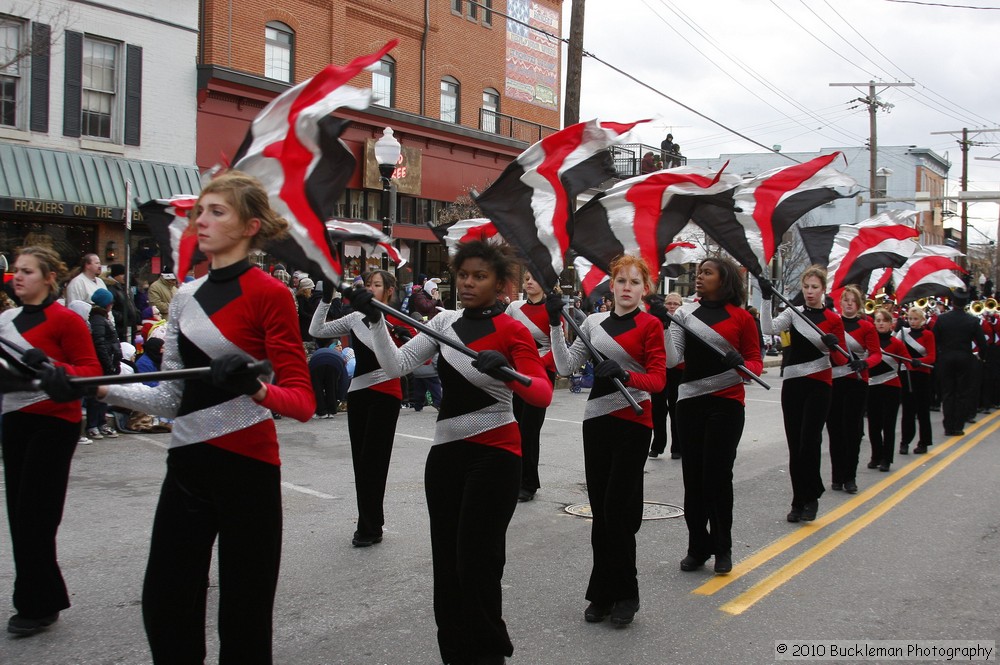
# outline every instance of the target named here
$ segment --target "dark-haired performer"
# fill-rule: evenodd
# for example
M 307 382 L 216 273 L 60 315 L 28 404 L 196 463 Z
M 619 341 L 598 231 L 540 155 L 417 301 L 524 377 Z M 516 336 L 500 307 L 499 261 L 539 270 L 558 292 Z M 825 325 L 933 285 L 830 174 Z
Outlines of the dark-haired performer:
M 841 318 L 825 306 L 826 270 L 814 264 L 803 272 L 800 282 L 805 304 L 798 309 L 823 332 L 818 332 L 789 307 L 772 320 L 770 301 L 766 300 L 762 306 L 762 329 L 766 336 L 790 330 L 791 344 L 783 350 L 786 360 L 781 398 L 785 433 L 789 450 L 789 471 L 793 492 L 791 507 L 786 519 L 790 522 L 811 521 L 816 518 L 819 498 L 825 490 L 821 474 L 822 431 L 830 408 L 832 376 L 831 363 L 841 365 L 848 361 L 838 353 L 830 353 L 834 346 L 845 348 L 844 327 Z M 854 360 L 852 370 L 863 371 L 867 365 L 863 360 Z
M 700 299 L 696 304 L 681 309 L 674 315 L 697 334 L 698 340 L 677 326 L 670 327 L 667 350 L 669 366 L 684 360 L 685 367 L 677 404 L 679 426 L 685 446 L 682 461 L 685 492 L 684 509 L 689 538 L 687 554 L 679 565 L 682 571 L 699 569 L 713 553 L 715 573 L 726 574 L 732 569 L 733 467 L 745 420 L 745 393 L 742 375 L 735 369 L 740 364 L 759 376 L 763 366 L 760 350 L 760 338 L 754 318 L 743 307 L 746 295 L 740 268 L 730 260 L 716 257 L 703 260 L 697 269 L 695 289 Z
M 379 363 L 389 376 L 402 376 L 440 352 L 438 370 L 444 392 L 425 472 L 425 488 L 430 521 L 434 579 L 434 610 L 442 659 L 447 664 L 501 664 L 514 650 L 502 616 L 501 582 L 505 560 L 505 534 L 516 505 L 521 481 L 520 433 L 511 407 L 514 393 L 535 407 L 545 407 L 551 402 L 552 388 L 529 331 L 503 311 L 497 297 L 513 279 L 516 265 L 508 249 L 478 241 L 462 244 L 452 260 L 458 298 L 464 308 L 460 311 L 441 311 L 427 325 L 479 352 L 476 361 L 423 333 L 397 349 L 368 292 L 357 294 L 351 304 L 372 322 L 372 345 Z M 507 365 L 532 378 L 530 387 L 508 381 L 499 370 Z
M 56 536 L 63 512 L 71 462 L 80 433 L 81 403 L 79 398 L 55 401 L 42 391 L 20 391 L 4 394 L 2 444 L 6 502 L 15 568 L 13 604 L 17 611 L 8 621 L 7 631 L 19 635 L 33 635 L 56 621 L 61 611 L 70 607 L 68 592 L 57 561 Z M 59 283 L 67 268 L 51 248 L 27 247 L 20 250 L 14 264 L 13 290 L 23 305 L 0 313 L 0 335 L 28 349 L 22 360 L 38 369 L 49 359 L 59 368 L 51 372 L 81 376 L 96 376 L 102 372 L 87 325 L 75 313 L 56 302 Z
M 506 309 L 506 313 L 524 325 L 531 334 L 550 379 L 554 384 L 555 374 L 555 367 L 552 359 L 549 332 L 549 316 L 545 306 L 546 298 L 541 285 L 535 280 L 530 272 L 525 271 L 522 284 L 526 299 L 512 301 Z M 546 409 L 526 404 L 521 398 L 515 395 L 513 399 L 514 413 L 520 427 L 522 454 L 522 480 L 518 501 L 531 501 L 541 484 L 538 471 L 540 452 L 540 432 L 544 422 Z
M 893 459 L 896 426 L 900 403 L 901 383 L 899 372 L 902 367 L 905 372 L 905 364 L 887 353 L 909 358 L 905 345 L 892 335 L 893 319 L 891 311 L 886 308 L 879 308 L 874 315 L 874 324 L 877 330 L 880 348 L 885 351 L 879 364 L 871 368 L 869 379 L 869 393 L 867 407 L 868 432 L 872 453 L 868 468 L 877 468 L 884 472 L 889 472 Z
M 356 311 L 330 322 L 325 322 L 332 298 L 333 288 L 324 290 L 324 300 L 316 307 L 308 332 L 313 338 L 331 338 L 350 333 L 357 360 L 355 372 L 348 390 L 348 425 L 355 478 L 358 512 L 357 528 L 352 537 L 354 547 L 367 547 L 382 542 L 384 521 L 384 496 L 397 422 L 401 406 L 402 390 L 399 378 L 392 378 L 383 370 L 372 350 L 371 332 L 363 314 Z M 388 304 L 395 293 L 397 278 L 387 271 L 374 269 L 365 276 L 364 283 L 378 301 Z M 390 315 L 381 325 L 387 326 L 397 345 L 413 337 L 416 331 Z
M 174 418 L 167 470 L 156 513 L 142 599 L 145 626 L 155 665 L 204 663 L 207 585 L 214 541 L 219 539 L 219 665 L 269 665 L 272 661 L 272 611 L 279 570 L 282 530 L 279 446 L 272 411 L 307 422 L 314 412 L 315 404 L 292 297 L 283 285 L 249 262 L 249 249 L 284 233 L 288 223 L 270 208 L 267 193 L 256 178 L 234 171 L 211 180 L 202 191 L 191 218 L 201 251 L 212 258 L 209 274 L 181 287 L 171 302 L 161 369 L 211 366 L 211 380 L 162 381 L 155 387 L 136 384 L 100 388 L 97 395 L 112 404 Z M 275 383 L 263 383 L 248 365 L 250 358 L 271 360 Z
M 614 260 L 609 268 L 614 311 L 592 314 L 581 325 L 582 332 L 605 358 L 594 367 L 595 381 L 585 408 L 583 431 L 586 482 L 593 518 L 591 539 L 594 561 L 586 596 L 590 602 L 584 613 L 586 621 L 596 623 L 610 615 L 612 623 L 622 626 L 631 623 L 639 607 L 635 536 L 641 526 L 643 494 L 643 469 L 650 446 L 652 427 L 650 394 L 664 389 L 666 365 L 663 327 L 658 319 L 640 308 L 642 299 L 653 287 L 649 266 L 640 258 L 624 255 Z M 592 356 L 580 338 L 567 348 L 560 328 L 550 325 L 553 354 L 558 373 L 566 377 Z M 638 416 L 612 382 L 614 378 L 619 379 L 644 411 Z M 552 308 L 561 307 L 561 301 L 551 299 Z

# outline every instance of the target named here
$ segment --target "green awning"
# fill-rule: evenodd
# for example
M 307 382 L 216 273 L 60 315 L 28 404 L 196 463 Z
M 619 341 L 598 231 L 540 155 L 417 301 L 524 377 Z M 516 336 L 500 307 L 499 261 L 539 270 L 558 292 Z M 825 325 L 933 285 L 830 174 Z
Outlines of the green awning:
M 121 210 L 125 205 L 126 180 L 132 180 L 133 207 L 150 200 L 181 194 L 198 194 L 202 188 L 197 167 L 179 165 L 78 152 L 72 152 L 0 142 L 0 209 L 12 210 L 8 203 L 12 200 L 32 200 L 103 207 Z M 114 218 L 121 219 L 120 211 Z

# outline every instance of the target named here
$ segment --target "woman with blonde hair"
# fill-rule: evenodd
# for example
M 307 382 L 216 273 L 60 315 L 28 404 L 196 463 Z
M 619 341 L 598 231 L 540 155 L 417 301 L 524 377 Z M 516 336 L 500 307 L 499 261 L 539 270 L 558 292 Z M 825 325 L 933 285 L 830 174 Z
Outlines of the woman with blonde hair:
M 886 472 L 890 470 L 893 459 L 896 426 L 901 396 L 901 383 L 899 372 L 902 362 L 888 354 L 909 358 L 909 354 L 904 344 L 892 334 L 894 322 L 892 312 L 886 308 L 878 308 L 873 317 L 878 336 L 880 348 L 887 353 L 882 353 L 881 362 L 870 369 L 867 409 L 868 432 L 872 453 L 868 468 Z
M 902 456 L 908 454 L 910 444 L 919 432 L 914 454 L 925 454 L 929 446 L 933 444 L 930 416 L 931 386 L 931 369 L 926 365 L 933 365 L 936 361 L 936 347 L 934 335 L 926 326 L 926 317 L 923 308 L 913 306 L 909 309 L 906 316 L 909 327 L 904 327 L 896 333 L 896 337 L 906 346 L 908 354 L 913 360 L 906 368 L 909 372 L 909 385 L 902 391 L 902 420 L 899 452 Z

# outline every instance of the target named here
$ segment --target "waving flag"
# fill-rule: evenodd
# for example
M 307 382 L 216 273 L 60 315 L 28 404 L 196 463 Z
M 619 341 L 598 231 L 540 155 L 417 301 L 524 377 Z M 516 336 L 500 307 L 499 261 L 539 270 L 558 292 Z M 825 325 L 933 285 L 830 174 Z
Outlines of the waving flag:
M 739 177 L 694 167 L 679 167 L 636 177 L 620 182 L 603 194 L 592 199 L 576 213 L 572 249 L 606 273 L 613 258 L 625 253 L 640 256 L 652 267 L 661 265 L 673 239 L 690 220 L 695 209 L 716 195 L 732 190 L 739 182 Z
M 953 271 L 968 272 L 953 260 L 964 255 L 957 250 L 943 245 L 922 246 L 908 259 L 904 265 L 895 271 L 896 285 L 895 294 L 898 303 L 911 302 L 927 296 L 950 297 L 953 289 L 964 288 L 963 280 Z
M 832 200 L 856 196 L 857 182 L 851 177 L 834 169 L 829 165 L 842 153 L 838 151 L 828 155 L 824 155 L 804 163 L 776 169 L 760 174 L 738 189 L 735 196 L 735 205 L 743 211 L 735 214 L 750 217 L 759 229 L 763 250 L 763 263 L 769 263 L 785 232 L 807 212 Z
M 828 266 L 835 238 L 841 229 L 841 225 L 820 225 L 822 226 L 797 227 L 802 242 L 811 264 Z
M 453 256 L 460 244 L 476 240 L 484 240 L 498 243 L 503 241 L 496 227 L 489 219 L 481 218 L 473 218 L 430 227 L 442 243 L 446 245 L 449 256 Z
M 675 278 L 683 274 L 685 265 L 691 263 L 698 262 L 707 257 L 707 253 L 703 247 L 690 242 L 678 242 L 669 244 L 665 253 L 665 258 L 661 267 L 661 275 L 667 277 Z
M 139 206 L 140 212 L 160 250 L 162 258 L 161 273 L 175 273 L 180 284 L 193 265 L 205 259 L 204 255 L 198 250 L 196 234 L 190 231 L 189 213 L 198 200 L 198 195 L 179 195 L 168 199 L 157 199 L 149 201 Z
M 607 273 L 596 267 L 584 257 L 577 256 L 574 260 L 574 266 L 584 294 L 587 299 L 588 306 L 592 306 L 610 292 L 610 279 Z
M 612 177 L 616 174 L 608 147 L 622 141 L 625 134 L 639 123 L 622 124 L 592 120 L 567 127 L 545 138 L 530 147 L 511 163 L 491 186 L 475 198 L 476 203 L 508 242 L 524 256 L 539 282 L 548 288 L 557 284 L 573 232 L 570 224 L 576 196 Z
M 874 270 L 871 274 L 866 292 L 869 298 L 874 298 L 879 291 L 886 287 L 893 276 L 893 268 L 889 267 Z M 837 302 L 840 302 L 838 297 Z
M 915 238 L 919 236 L 917 229 L 907 223 L 916 215 L 916 211 L 888 210 L 857 225 L 842 225 L 836 236 L 830 259 L 829 269 L 828 292 L 850 284 L 866 284 L 871 272 L 877 269 L 887 267 L 900 268 L 918 248 Z
M 272 207 L 290 222 L 289 234 L 309 260 L 318 265 L 322 274 L 338 283 L 342 272 L 340 262 L 331 250 L 324 221 L 333 212 L 333 206 L 353 172 L 356 160 L 338 136 L 347 122 L 328 117 L 337 108 L 365 109 L 369 104 L 372 92 L 351 87 L 345 84 L 368 66 L 377 62 L 399 42 L 394 39 L 376 53 L 359 57 L 344 67 L 329 65 L 315 76 L 280 95 L 257 116 L 235 160 L 235 168 L 257 176 L 268 190 Z

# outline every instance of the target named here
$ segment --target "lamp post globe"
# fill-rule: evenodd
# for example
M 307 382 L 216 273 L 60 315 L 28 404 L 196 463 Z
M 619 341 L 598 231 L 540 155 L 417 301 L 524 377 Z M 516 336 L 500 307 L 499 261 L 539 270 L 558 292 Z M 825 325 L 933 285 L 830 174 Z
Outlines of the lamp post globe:
M 382 187 L 382 198 L 381 202 L 382 216 L 382 232 L 391 239 L 391 229 L 393 221 L 390 212 L 391 178 L 401 155 L 401 143 L 393 136 L 394 132 L 390 127 L 386 127 L 381 137 L 376 141 L 374 146 L 375 158 L 378 165 Z M 389 262 L 387 255 L 383 255 L 382 268 L 388 270 Z

